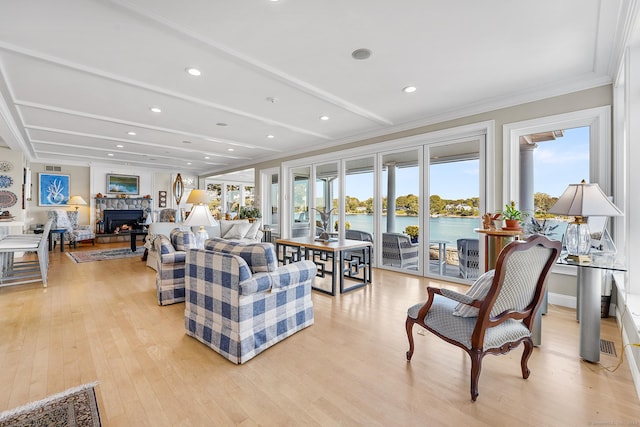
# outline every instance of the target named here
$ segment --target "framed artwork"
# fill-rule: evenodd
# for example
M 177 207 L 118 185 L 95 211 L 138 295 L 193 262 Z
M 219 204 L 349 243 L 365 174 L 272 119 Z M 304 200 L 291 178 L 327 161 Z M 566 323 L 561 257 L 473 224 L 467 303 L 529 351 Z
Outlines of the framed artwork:
M 70 179 L 69 175 L 65 175 L 44 173 L 39 173 L 39 184 L 38 182 L 39 193 L 38 206 L 62 206 L 66 204 L 70 196 L 70 188 L 69 190 Z
M 115 194 L 134 195 L 139 195 L 139 176 L 127 175 L 107 174 L 107 193 Z

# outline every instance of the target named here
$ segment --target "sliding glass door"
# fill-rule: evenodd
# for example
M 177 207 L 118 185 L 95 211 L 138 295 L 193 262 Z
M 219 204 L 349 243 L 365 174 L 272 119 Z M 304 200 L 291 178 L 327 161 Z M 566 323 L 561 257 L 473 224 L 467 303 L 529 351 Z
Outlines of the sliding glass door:
M 427 173 L 427 191 L 429 215 L 424 219 L 428 224 L 428 275 L 440 276 L 470 280 L 478 277 L 481 268 L 480 259 L 480 243 L 478 233 L 473 230 L 481 227 L 480 215 L 485 211 L 481 206 L 480 153 L 481 143 L 485 138 L 473 138 L 466 140 L 444 142 L 427 146 L 425 150 L 425 161 Z
M 381 219 L 382 249 L 382 266 L 405 270 L 418 271 L 422 268 L 422 251 L 420 245 L 420 199 L 419 195 L 421 191 L 420 156 L 420 149 L 412 149 L 412 150 L 389 153 L 381 155 L 381 175 L 382 215 Z

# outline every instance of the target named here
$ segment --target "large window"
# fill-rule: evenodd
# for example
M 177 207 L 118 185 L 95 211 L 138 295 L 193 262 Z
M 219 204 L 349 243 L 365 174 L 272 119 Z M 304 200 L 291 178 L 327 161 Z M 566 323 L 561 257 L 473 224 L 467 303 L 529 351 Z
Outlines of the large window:
M 584 126 L 570 129 L 558 129 L 528 135 L 521 137 L 520 144 L 521 159 L 527 159 L 531 157 L 526 153 L 523 157 L 523 152 L 533 152 L 531 160 L 533 176 L 521 181 L 522 187 L 532 186 L 533 190 L 521 192 L 520 208 L 525 214 L 526 229 L 531 230 L 534 220 L 537 229 L 552 239 L 561 240 L 568 223 L 573 218 L 559 217 L 547 213 L 548 209 L 554 204 L 569 184 L 590 180 L 590 156 L 589 152 L 590 138 L 590 127 Z

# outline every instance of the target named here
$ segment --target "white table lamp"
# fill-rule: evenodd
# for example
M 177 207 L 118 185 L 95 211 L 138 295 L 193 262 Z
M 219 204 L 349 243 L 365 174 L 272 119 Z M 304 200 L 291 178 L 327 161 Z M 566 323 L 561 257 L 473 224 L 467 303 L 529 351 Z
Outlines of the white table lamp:
M 596 183 L 587 183 L 583 180 L 580 184 L 570 184 L 566 190 L 548 211 L 549 213 L 567 216 L 575 216 L 574 221 L 568 225 L 564 239 L 568 254 L 568 258 L 578 262 L 590 262 L 591 235 L 587 222 L 588 216 L 622 216 L 623 214 L 608 198 Z
M 80 205 L 87 205 L 87 202 L 80 196 L 75 195 L 77 196 L 73 196 L 68 200 L 67 204 L 72 206 L 76 205 L 75 206 L 76 213 L 78 210 Z
M 191 191 L 186 203 L 192 203 L 193 205 L 191 210 L 184 224 L 190 227 L 193 226 L 198 226 L 200 227 L 196 235 L 196 247 L 199 249 L 204 249 L 204 243 L 209 237 L 207 232 L 204 226 L 214 226 L 218 224 L 212 216 L 208 206 L 209 197 L 206 191 L 196 189 Z

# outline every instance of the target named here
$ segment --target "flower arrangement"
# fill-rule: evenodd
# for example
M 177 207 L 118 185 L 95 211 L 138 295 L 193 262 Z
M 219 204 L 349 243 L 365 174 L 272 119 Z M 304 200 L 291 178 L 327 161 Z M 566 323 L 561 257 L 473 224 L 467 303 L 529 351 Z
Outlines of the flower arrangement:
M 419 226 L 415 225 L 408 225 L 404 230 L 404 234 L 406 234 L 410 236 L 413 242 L 417 242 L 418 237 L 419 233 Z
M 239 208 L 239 213 L 238 215 L 240 219 L 258 218 L 262 217 L 260 209 L 255 207 L 247 206 L 243 206 Z

